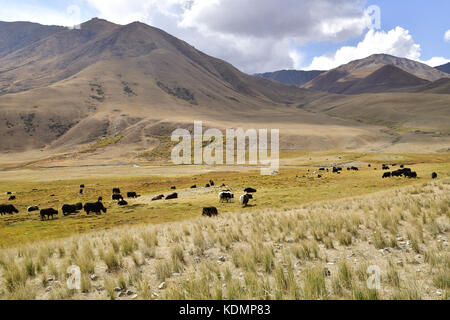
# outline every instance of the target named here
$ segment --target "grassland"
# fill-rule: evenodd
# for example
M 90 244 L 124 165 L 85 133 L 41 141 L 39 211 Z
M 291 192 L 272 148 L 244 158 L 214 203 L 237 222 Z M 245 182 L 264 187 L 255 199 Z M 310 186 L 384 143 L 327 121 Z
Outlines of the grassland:
M 188 221 L 120 228 L 71 237 L 60 240 L 38 242 L 0 251 L 0 297 L 6 299 L 288 299 L 448 299 L 450 284 L 450 259 L 448 238 L 450 229 L 450 178 L 418 184 L 346 199 L 318 201 L 291 209 L 241 210 L 236 214 L 223 214 L 217 218 L 195 218 Z M 81 270 L 81 290 L 69 290 L 66 285 L 67 267 L 77 265 Z M 380 289 L 368 289 L 369 266 L 380 268 Z
M 21 211 L 17 216 L 0 216 L 0 298 L 11 299 L 318 299 L 448 299 L 450 265 L 448 251 L 450 192 L 450 156 L 444 153 L 431 155 L 413 154 L 307 153 L 284 153 L 279 175 L 261 176 L 256 167 L 152 166 L 116 166 L 44 168 L 5 170 L 0 173 L 0 202 L 8 203 L 6 192 L 11 191 L 18 199 L 12 203 Z M 37 213 L 28 214 L 25 209 L 31 205 L 59 208 L 65 203 L 94 201 L 102 195 L 108 214 L 88 216 L 84 213 L 64 217 L 60 214 L 55 220 L 41 221 Z M 242 208 L 238 203 L 220 204 L 217 196 L 222 182 L 239 196 L 245 187 L 251 186 L 259 189 L 250 207 Z M 418 172 L 419 179 L 381 179 L 381 163 L 404 164 Z M 82 292 L 69 290 L 65 286 L 67 266 L 78 264 L 83 271 Z M 371 265 L 379 266 L 382 271 L 382 290 L 368 290 L 364 284 L 368 276 L 364 271 Z M 109 199 L 113 187 L 120 187 L 123 193 L 134 190 L 142 197 L 128 200 L 129 206 L 121 207 Z M 180 196 L 177 200 L 151 202 L 153 195 L 172 193 L 171 186 L 176 186 Z M 199 218 L 204 206 L 217 206 L 221 216 L 216 219 Z M 344 171 L 339 175 L 317 169 L 335 164 L 343 166 Z M 203 188 L 211 178 L 217 183 L 214 188 Z M 360 166 L 359 172 L 345 170 L 350 165 Z M 439 181 L 431 181 L 431 172 L 438 172 Z M 86 184 L 84 195 L 79 194 L 79 184 Z
M 259 171 L 252 167 L 236 169 L 213 168 L 207 173 L 206 169 L 193 166 L 179 167 L 168 166 L 148 169 L 142 168 L 128 168 L 100 167 L 92 169 L 83 179 L 75 175 L 83 168 L 59 168 L 56 174 L 50 169 L 30 170 L 21 175 L 17 172 L 4 172 L 0 185 L 0 193 L 4 198 L 0 202 L 8 203 L 6 192 L 11 191 L 18 199 L 13 203 L 20 211 L 19 215 L 0 217 L 0 246 L 7 247 L 38 240 L 54 239 L 91 231 L 109 229 L 121 226 L 141 224 L 156 224 L 194 218 L 200 215 L 204 206 L 216 205 L 221 213 L 241 212 L 240 204 L 219 204 L 217 197 L 220 185 L 224 184 L 239 196 L 244 188 L 250 186 L 257 188 L 258 192 L 248 211 L 254 211 L 264 209 L 290 209 L 304 203 L 366 194 L 402 186 L 426 182 L 431 180 L 431 172 L 436 171 L 441 178 L 450 174 L 450 160 L 444 156 L 427 156 L 373 155 L 371 160 L 368 155 L 345 154 L 339 156 L 335 154 L 297 155 L 288 159 L 277 176 L 261 176 Z M 103 197 L 109 213 L 99 216 L 88 216 L 83 213 L 66 217 L 60 216 L 53 221 L 42 222 L 37 214 L 27 214 L 26 207 L 37 204 L 42 208 L 47 207 L 60 208 L 64 203 L 88 202 L 96 201 L 99 195 Z M 387 158 L 403 161 L 419 173 L 419 179 L 381 179 L 380 163 Z M 321 172 L 322 178 L 317 177 L 318 166 L 333 162 L 342 164 L 365 161 L 371 161 L 373 168 L 362 164 L 359 172 L 344 171 L 340 176 L 329 172 Z M 129 201 L 129 206 L 119 207 L 110 198 L 113 187 L 120 187 L 122 192 L 135 191 L 143 197 Z M 171 193 L 170 186 L 176 186 L 181 199 L 170 201 L 151 202 L 154 195 Z M 203 188 L 210 178 L 216 182 L 216 188 Z M 86 184 L 84 195 L 79 195 L 79 184 Z M 194 183 L 199 189 L 189 189 Z

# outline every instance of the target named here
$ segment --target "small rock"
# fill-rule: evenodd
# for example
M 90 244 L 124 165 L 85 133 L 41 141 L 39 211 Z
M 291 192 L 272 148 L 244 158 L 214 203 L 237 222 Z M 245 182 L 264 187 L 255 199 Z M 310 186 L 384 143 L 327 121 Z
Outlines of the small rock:
M 52 289 L 52 287 L 50 286 L 45 289 L 46 292 L 50 292 Z
M 139 295 L 135 294 L 131 297 L 133 300 L 138 298 L 138 296 Z
M 53 277 L 49 277 L 47 280 L 47 282 L 51 282 L 55 280 L 54 279 Z
M 436 293 L 439 297 L 440 296 L 442 295 L 442 291 L 438 290 L 437 289 Z
M 135 293 L 133 291 L 129 290 L 127 290 L 126 293 L 128 296 L 132 295 Z
M 403 261 L 397 261 L 397 265 L 401 267 L 403 267 L 404 263 L 403 265 Z
M 171 275 L 175 277 L 181 276 L 180 275 L 180 273 L 176 273 L 176 272 Z
M 225 262 L 225 258 L 226 257 L 222 256 L 220 257 L 219 258 L 220 263 L 221 262 Z
M 166 283 L 164 282 L 162 282 L 158 287 L 158 289 L 162 290 L 163 289 L 166 287 Z
M 119 298 L 125 296 L 125 293 L 123 292 L 119 292 L 118 295 Z
M 92 281 L 96 281 L 98 277 L 97 276 L 96 274 L 92 274 L 90 277 Z
M 120 292 L 123 290 L 119 287 L 115 287 L 114 290 L 116 292 Z
M 100 292 L 105 290 L 106 289 L 102 286 L 101 286 L 97 288 L 97 292 L 98 290 Z

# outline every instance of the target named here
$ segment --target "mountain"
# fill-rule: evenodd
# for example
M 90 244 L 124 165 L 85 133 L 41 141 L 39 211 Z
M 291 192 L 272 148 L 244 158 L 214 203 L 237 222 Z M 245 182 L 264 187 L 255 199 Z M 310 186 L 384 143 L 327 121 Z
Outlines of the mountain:
M 436 69 L 443 72 L 450 74 L 450 63 L 445 64 L 434 68 Z
M 4 57 L 10 53 L 20 49 L 26 46 L 39 41 L 49 36 L 65 29 L 64 27 L 54 26 L 44 26 L 39 24 L 27 22 L 0 22 L 0 57 Z
M 78 165 L 141 161 L 170 155 L 170 134 L 179 127 L 192 131 L 193 121 L 203 121 L 204 128 L 280 129 L 280 146 L 282 150 L 377 150 L 386 146 L 394 148 L 401 140 L 392 128 L 413 128 L 420 131 L 448 130 L 449 124 L 448 106 L 450 102 L 450 95 L 444 94 L 411 92 L 403 95 L 380 94 L 347 96 L 314 91 L 273 81 L 243 73 L 225 61 L 212 57 L 159 29 L 137 22 L 125 25 L 114 24 L 100 19 L 93 19 L 82 24 L 80 30 L 24 23 L 1 23 L 11 32 L 1 33 L 0 78 L 0 153 L 0 162 L 45 161 L 51 166 L 62 165 L 67 161 L 76 161 Z M 443 149 L 448 141 L 420 135 L 417 139 L 429 150 Z M 374 81 L 389 73 L 399 75 L 398 69 L 380 67 L 366 74 L 366 78 L 380 68 L 381 75 L 373 74 Z M 402 75 L 400 80 L 409 85 L 418 83 L 416 79 Z M 411 150 L 416 150 L 416 144 L 411 144 Z M 428 82 L 415 87 L 427 86 Z
M 425 84 L 427 80 L 430 82 L 449 77 L 449 75 L 426 65 L 415 61 L 383 54 L 376 54 L 360 60 L 356 60 L 322 74 L 301 87 L 305 88 L 325 92 L 349 94 L 357 94 L 361 93 L 390 91 Z
M 317 134 L 322 126 L 330 121 L 328 116 L 312 115 L 291 106 L 313 100 L 321 94 L 244 74 L 226 62 L 206 55 L 185 42 L 174 37 L 159 29 L 137 22 L 126 25 L 117 25 L 101 19 L 93 19 L 81 25 L 81 30 L 61 28 L 38 40 L 28 39 L 20 43 L 15 50 L 0 59 L 0 136 L 7 138 L 0 140 L 0 147 L 6 152 L 21 152 L 37 150 L 38 157 L 63 152 L 76 152 L 96 143 L 108 138 L 116 142 L 120 140 L 117 151 L 123 157 L 133 157 L 161 143 L 159 137 L 168 135 L 178 127 L 190 128 L 195 120 L 203 120 L 206 126 L 225 128 L 238 125 L 268 128 L 272 122 L 289 123 L 294 127 L 293 135 L 298 135 L 304 122 L 311 129 L 303 130 L 302 135 L 313 135 L 308 144 L 321 140 Z M 344 128 L 361 125 L 343 120 L 336 122 Z M 366 129 L 359 129 L 358 134 L 371 135 Z M 14 25 L 16 34 L 21 34 L 20 25 Z M 334 145 L 334 139 L 326 139 L 330 145 Z M 13 44 L 16 36 L 6 40 Z M 304 144 L 303 140 L 298 137 L 297 142 Z M 109 151 L 107 158 L 112 158 Z
M 312 80 L 326 71 L 311 71 L 289 70 L 281 70 L 279 71 L 271 72 L 255 74 L 255 76 L 271 80 L 290 85 L 300 86 Z

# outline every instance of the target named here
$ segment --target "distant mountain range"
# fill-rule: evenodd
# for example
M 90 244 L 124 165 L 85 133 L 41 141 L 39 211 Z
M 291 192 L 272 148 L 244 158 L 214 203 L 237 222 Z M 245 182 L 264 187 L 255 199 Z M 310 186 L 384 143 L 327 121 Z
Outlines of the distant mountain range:
M 450 63 L 449 63 L 436 67 L 435 68 L 443 72 L 450 74 Z
M 422 63 L 404 58 L 400 58 L 384 54 L 375 54 L 364 59 L 356 60 L 329 71 L 318 76 L 311 81 L 301 87 L 313 90 L 343 94 L 354 94 L 384 92 L 397 91 L 403 91 L 403 89 L 423 85 L 444 78 L 450 77 L 450 75 Z
M 301 86 L 312 80 L 318 76 L 327 71 L 310 71 L 288 70 L 283 70 L 279 71 L 271 72 L 255 74 L 255 76 L 271 80 L 290 85 Z
M 254 76 L 243 73 L 227 62 L 207 55 L 185 42 L 161 30 L 139 22 L 123 25 L 116 24 L 100 19 L 93 19 L 82 24 L 80 30 L 22 22 L 0 22 L 0 146 L 4 154 L 25 152 L 25 159 L 37 159 L 64 154 L 81 161 L 112 161 L 116 159 L 136 159 L 156 148 L 155 155 L 167 154 L 167 138 L 177 127 L 192 130 L 194 120 L 203 120 L 204 126 L 223 129 L 232 127 L 255 128 L 279 128 L 281 133 L 281 148 L 292 150 L 398 150 L 416 150 L 417 145 L 433 151 L 444 149 L 450 145 L 450 135 L 436 137 L 419 132 L 447 134 L 450 123 L 450 75 L 417 62 L 386 55 L 376 55 L 350 63 L 329 71 L 284 71 Z M 398 133 L 395 128 L 409 128 Z

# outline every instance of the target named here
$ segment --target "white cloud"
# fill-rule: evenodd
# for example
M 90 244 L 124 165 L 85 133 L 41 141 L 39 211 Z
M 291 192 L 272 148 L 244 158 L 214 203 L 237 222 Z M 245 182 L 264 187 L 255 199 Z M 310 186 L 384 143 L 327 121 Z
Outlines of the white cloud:
M 450 62 L 450 59 L 449 59 L 442 57 L 434 57 L 430 59 L 425 61 L 419 61 L 421 62 L 428 65 L 432 67 L 434 67 L 438 66 L 443 65 Z
M 381 31 L 369 30 L 362 41 L 358 43 L 356 47 L 346 46 L 339 49 L 333 54 L 316 57 L 313 60 L 310 66 L 305 69 L 310 70 L 324 70 L 331 69 L 350 62 L 351 61 L 364 58 L 374 54 L 378 54 L 382 53 L 407 58 L 414 60 L 419 60 L 421 53 L 420 45 L 415 43 L 408 30 L 406 30 L 400 27 L 397 27 L 387 32 Z
M 445 41 L 450 42 L 450 29 L 448 30 L 447 31 L 444 36 Z
M 25 21 L 38 23 L 48 25 L 73 26 L 81 23 L 81 8 L 74 6 L 69 6 L 64 10 L 58 10 L 51 8 L 28 4 L 20 4 L 13 5 L 3 5 L 0 11 L 0 21 Z

